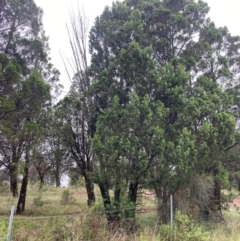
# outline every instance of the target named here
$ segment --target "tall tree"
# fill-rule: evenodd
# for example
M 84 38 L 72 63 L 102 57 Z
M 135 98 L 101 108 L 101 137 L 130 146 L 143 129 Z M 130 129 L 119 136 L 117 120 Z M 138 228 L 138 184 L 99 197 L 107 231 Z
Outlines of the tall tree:
M 94 138 L 95 164 L 95 169 L 94 173 L 95 181 L 99 186 L 103 200 L 104 206 L 106 210 L 108 222 L 115 227 L 121 223 L 118 222 L 122 219 L 131 220 L 131 229 L 135 229 L 135 225 L 134 221 L 139 188 L 145 184 L 149 178 L 156 159 L 163 151 L 165 146 L 164 139 L 164 132 L 163 128 L 164 124 L 164 117 L 167 111 L 161 103 L 152 103 L 148 95 L 140 99 L 135 93 L 131 93 L 129 104 L 122 106 L 117 95 L 113 100 L 111 107 L 102 114 L 98 121 L 96 134 Z M 113 189 L 113 199 L 110 195 L 110 189 Z
M 5 166 L 9 172 L 11 190 L 15 198 L 18 194 L 17 183 L 17 175 L 21 170 L 20 166 L 23 166 L 22 170 L 23 178 L 17 210 L 19 214 L 24 211 L 28 179 L 28 167 L 33 158 L 34 147 L 40 140 L 42 136 L 43 122 L 43 114 L 51 104 L 51 93 L 58 91 L 58 84 L 59 72 L 50 64 L 49 53 L 48 40 L 42 27 L 42 10 L 36 6 L 35 2 L 31 0 L 22 1 L 18 0 L 1 1 L 0 9 L 1 13 L 0 18 L 0 27 L 1 31 L 0 38 L 1 45 L 0 50 L 1 67 L 0 72 L 1 77 L 0 106 L 1 155 L 0 158 L 1 164 Z
M 197 2 L 193 0 L 170 0 L 156 1 L 125 0 L 127 1 L 113 3 L 112 8 L 106 7 L 102 15 L 96 19 L 95 23 L 90 32 L 90 51 L 92 58 L 90 73 L 93 79 L 91 89 L 96 101 L 97 110 L 104 116 L 112 107 L 113 100 L 118 96 L 119 102 L 119 122 L 122 118 L 121 109 L 130 104 L 132 93 L 136 94 L 141 101 L 148 95 L 152 104 L 158 102 L 163 106 L 162 112 L 167 114 L 160 118 L 158 128 L 163 129 L 166 149 L 155 158 L 152 173 L 156 185 L 161 185 L 160 192 L 163 205 L 165 204 L 169 195 L 175 192 L 186 183 L 194 173 L 212 173 L 215 177 L 214 201 L 205 209 L 211 212 L 220 208 L 220 179 L 223 174 L 221 157 L 229 146 L 233 144 L 235 133 L 234 108 L 237 104 L 238 94 L 236 90 L 238 87 L 237 76 L 239 65 L 238 60 L 239 38 L 231 36 L 226 28 L 216 28 L 213 22 L 206 16 L 209 10 L 208 5 L 202 1 Z M 108 167 L 100 159 L 112 154 L 107 149 L 105 153 L 97 149 L 98 165 L 108 172 Z M 100 136 L 108 132 L 102 126 L 100 117 L 97 132 Z M 110 128 L 108 136 L 117 135 L 119 130 Z M 119 160 L 125 155 L 113 156 Z M 121 129 L 122 122 L 117 128 Z M 214 151 L 220 155 L 213 155 Z M 126 132 L 131 132 L 126 127 Z M 104 126 L 108 126 L 106 120 Z M 143 145 L 141 150 L 147 147 Z M 232 50 L 236 54 L 231 54 Z M 130 161 L 126 157 L 126 162 Z M 109 170 L 114 167 L 114 163 Z
M 92 139 L 94 132 L 94 127 L 90 124 L 93 123 L 86 120 L 89 113 L 85 112 L 88 107 L 84 106 L 84 104 L 81 99 L 72 97 L 65 97 L 58 105 L 55 112 L 56 118 L 62 126 L 62 134 L 61 138 L 62 144 L 66 150 L 68 154 L 75 163 L 75 164 L 79 169 L 81 173 L 84 178 L 88 197 L 88 205 L 91 206 L 95 201 L 94 184 L 91 178 L 91 173 L 93 172 L 92 153 Z
M 73 75 L 71 88 L 67 97 L 60 103 L 61 107 L 59 109 L 63 113 L 62 118 L 65 124 L 65 132 L 63 140 L 76 165 L 80 170 L 84 178 L 88 197 L 88 205 L 91 206 L 95 201 L 94 184 L 91 178 L 91 174 L 93 171 L 92 148 L 92 141 L 95 131 L 96 113 L 95 108 L 94 97 L 87 94 L 91 84 L 91 78 L 89 74 L 89 70 L 87 58 L 87 44 L 88 20 L 83 10 L 78 7 L 77 12 L 72 9 L 69 13 L 70 19 L 70 25 L 67 29 L 73 58 L 72 62 L 65 62 L 66 66 L 70 64 L 70 71 L 68 71 L 69 79 Z

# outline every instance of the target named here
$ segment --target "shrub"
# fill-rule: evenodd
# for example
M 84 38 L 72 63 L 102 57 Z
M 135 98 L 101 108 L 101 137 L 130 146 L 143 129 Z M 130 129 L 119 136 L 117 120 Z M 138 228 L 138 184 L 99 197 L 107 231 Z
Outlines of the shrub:
M 34 198 L 33 203 L 34 206 L 38 207 L 42 207 L 43 206 L 43 202 L 42 197 L 43 196 L 39 195 L 38 196 Z
M 74 198 L 72 193 L 67 189 L 65 189 L 62 193 L 60 203 L 63 205 L 67 205 L 76 203 L 76 199 Z
M 160 230 L 161 240 L 168 241 L 172 240 L 173 241 L 205 241 L 209 240 L 208 235 L 208 233 L 203 231 L 202 228 L 196 225 L 191 221 L 187 215 L 184 215 L 179 212 L 176 212 L 174 224 L 174 227 L 172 231 L 169 225 L 161 225 Z

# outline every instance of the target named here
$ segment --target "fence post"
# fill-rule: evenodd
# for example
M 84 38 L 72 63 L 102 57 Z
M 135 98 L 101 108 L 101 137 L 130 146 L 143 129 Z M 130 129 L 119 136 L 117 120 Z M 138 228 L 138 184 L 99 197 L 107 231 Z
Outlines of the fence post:
M 173 198 L 171 193 L 170 198 L 170 225 L 171 233 L 170 240 L 173 241 Z
M 10 241 L 11 239 L 12 224 L 13 222 L 14 211 L 15 207 L 13 206 L 12 205 L 11 211 L 10 218 L 9 222 L 8 233 L 6 241 Z
M 173 229 L 173 198 L 171 194 L 170 196 L 170 218 L 171 232 Z

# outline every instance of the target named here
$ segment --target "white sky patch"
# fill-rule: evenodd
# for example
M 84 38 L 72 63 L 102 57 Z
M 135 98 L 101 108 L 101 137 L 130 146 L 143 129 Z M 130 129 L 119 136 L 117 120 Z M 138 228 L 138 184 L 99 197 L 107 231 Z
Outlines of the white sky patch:
M 49 42 L 51 50 L 51 54 L 52 62 L 57 69 L 61 72 L 61 82 L 64 86 L 64 93 L 68 93 L 67 92 L 70 86 L 70 82 L 68 79 L 59 51 L 60 51 L 67 57 L 71 58 L 71 52 L 68 39 L 66 28 L 66 24 L 69 19 L 68 11 L 72 6 L 76 7 L 78 3 L 80 7 L 83 6 L 85 10 L 86 15 L 88 16 L 90 21 L 89 28 L 93 25 L 94 19 L 102 13 L 106 5 L 111 6 L 113 0 L 35 0 L 36 4 L 43 9 L 44 13 L 43 20 L 44 28 L 46 32 L 47 36 L 49 36 Z M 240 0 L 206 0 L 210 7 L 210 13 L 209 15 L 214 23 L 215 21 L 217 27 L 223 26 L 227 26 L 231 34 L 236 35 L 240 35 L 240 26 L 239 28 L 240 18 L 239 10 L 240 8 Z

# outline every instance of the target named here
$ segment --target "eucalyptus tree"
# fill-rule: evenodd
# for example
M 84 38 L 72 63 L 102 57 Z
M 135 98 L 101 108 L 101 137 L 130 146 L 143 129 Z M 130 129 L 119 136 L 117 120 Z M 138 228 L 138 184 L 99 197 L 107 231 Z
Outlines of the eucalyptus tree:
M 72 50 L 72 61 L 64 60 L 69 78 L 71 81 L 71 87 L 68 95 L 57 105 L 56 112 L 57 118 L 61 119 L 64 127 L 64 135 L 62 139 L 65 146 L 69 154 L 74 161 L 77 167 L 84 178 L 88 197 L 88 205 L 91 206 L 95 201 L 94 184 L 91 177 L 93 171 L 92 154 L 92 139 L 95 132 L 96 110 L 94 97 L 88 94 L 91 83 L 91 78 L 89 73 L 89 69 L 87 57 L 87 44 L 88 24 L 88 20 L 83 10 L 78 7 L 77 11 L 71 10 L 69 11 L 70 23 L 67 27 L 71 50 Z

